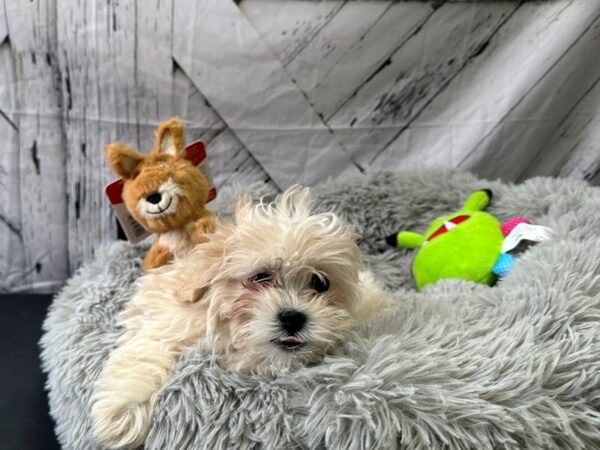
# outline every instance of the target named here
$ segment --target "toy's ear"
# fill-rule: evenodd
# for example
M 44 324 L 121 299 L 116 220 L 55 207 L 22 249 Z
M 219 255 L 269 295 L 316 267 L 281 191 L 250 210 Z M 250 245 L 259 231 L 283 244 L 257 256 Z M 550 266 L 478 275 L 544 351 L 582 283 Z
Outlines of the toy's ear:
M 185 157 L 184 149 L 185 147 L 184 132 L 184 126 L 181 119 L 174 117 L 161 124 L 156 132 L 156 139 L 155 152 L 167 154 L 178 157 Z
M 140 163 L 145 159 L 145 155 L 138 152 L 119 142 L 115 142 L 105 146 L 105 154 L 109 165 L 115 173 L 125 179 L 131 178 L 133 173 Z
M 386 236 L 386 242 L 391 245 L 395 247 L 406 248 L 412 248 L 410 249 L 419 248 L 423 244 L 425 240 L 424 236 L 418 233 L 410 231 L 402 231 L 394 235 Z
M 492 198 L 492 191 L 488 189 L 485 189 L 475 192 L 469 196 L 463 207 L 464 210 L 471 211 L 481 211 L 486 209 L 490 202 Z

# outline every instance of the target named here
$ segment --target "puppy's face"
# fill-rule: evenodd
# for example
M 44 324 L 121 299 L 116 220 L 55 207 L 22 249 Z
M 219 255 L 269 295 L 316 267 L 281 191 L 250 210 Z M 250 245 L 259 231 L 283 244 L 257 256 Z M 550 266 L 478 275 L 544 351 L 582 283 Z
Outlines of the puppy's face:
M 255 206 L 246 201 L 238 205 L 235 224 L 213 242 L 223 241 L 223 250 L 215 277 L 208 284 L 202 301 L 208 302 L 207 336 L 226 367 L 247 372 L 278 373 L 315 362 L 342 342 L 354 319 L 353 311 L 358 290 L 358 272 L 361 267 L 360 252 L 355 242 L 356 235 L 333 214 L 310 214 L 309 190 L 295 188 L 283 194 L 276 204 Z M 198 255 L 200 265 L 204 255 Z

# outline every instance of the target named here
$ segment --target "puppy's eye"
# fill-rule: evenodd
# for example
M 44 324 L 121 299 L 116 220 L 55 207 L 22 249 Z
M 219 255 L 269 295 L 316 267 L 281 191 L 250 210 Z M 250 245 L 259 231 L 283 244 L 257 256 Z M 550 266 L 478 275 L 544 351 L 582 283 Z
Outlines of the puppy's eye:
M 158 167 L 162 169 L 166 169 L 168 167 L 167 163 L 162 162 L 158 164 Z
M 326 277 L 317 275 L 318 274 L 313 274 L 311 280 L 310 284 L 311 288 L 315 290 L 317 293 L 321 293 L 326 292 L 329 288 L 329 281 Z
M 272 275 L 269 273 L 263 272 L 259 272 L 259 273 L 253 275 L 247 280 L 251 283 L 266 283 L 272 280 Z

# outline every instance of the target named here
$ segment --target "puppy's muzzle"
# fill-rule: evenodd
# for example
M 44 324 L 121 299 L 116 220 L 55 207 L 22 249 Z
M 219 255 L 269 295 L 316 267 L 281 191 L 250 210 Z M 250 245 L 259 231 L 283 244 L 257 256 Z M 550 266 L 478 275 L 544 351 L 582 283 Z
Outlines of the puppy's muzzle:
M 284 330 L 291 335 L 292 335 L 302 330 L 306 322 L 307 317 L 304 313 L 295 309 L 284 309 L 279 314 L 279 320 L 283 329 Z
M 282 337 L 278 340 L 278 344 L 285 350 L 295 350 L 301 348 L 305 343 L 297 334 L 303 329 L 307 321 L 307 316 L 301 311 L 294 309 L 285 309 L 280 312 L 278 316 L 281 328 L 285 331 L 286 335 Z

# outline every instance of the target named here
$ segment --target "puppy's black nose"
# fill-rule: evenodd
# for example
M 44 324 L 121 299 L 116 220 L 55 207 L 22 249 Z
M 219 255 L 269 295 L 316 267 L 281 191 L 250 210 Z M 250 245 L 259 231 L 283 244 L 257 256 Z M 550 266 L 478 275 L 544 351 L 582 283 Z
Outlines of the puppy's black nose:
M 161 193 L 157 192 L 147 196 L 146 199 L 149 202 L 153 204 L 158 204 L 161 200 L 162 196 Z
M 280 312 L 278 316 L 281 323 L 283 329 L 290 334 L 293 334 L 301 330 L 304 326 L 306 322 L 307 317 L 303 312 L 293 309 L 285 309 Z

